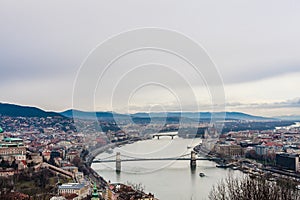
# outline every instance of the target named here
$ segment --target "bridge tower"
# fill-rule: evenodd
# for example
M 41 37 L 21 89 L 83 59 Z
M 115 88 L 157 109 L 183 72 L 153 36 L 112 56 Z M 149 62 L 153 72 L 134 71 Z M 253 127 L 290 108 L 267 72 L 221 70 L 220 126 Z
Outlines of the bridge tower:
M 121 172 L 121 156 L 120 152 L 117 152 L 116 155 L 116 172 L 119 173 Z
M 191 169 L 195 169 L 196 167 L 196 153 L 193 151 L 191 151 L 191 156 L 190 165 Z

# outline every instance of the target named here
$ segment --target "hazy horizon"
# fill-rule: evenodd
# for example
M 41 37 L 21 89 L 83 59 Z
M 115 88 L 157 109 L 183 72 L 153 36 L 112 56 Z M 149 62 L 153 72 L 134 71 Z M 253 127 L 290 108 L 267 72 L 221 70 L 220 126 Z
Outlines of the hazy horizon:
M 0 104 L 10 104 L 27 107 L 34 107 L 42 110 L 48 112 L 52 112 L 61 113 L 66 112 L 72 110 L 74 110 L 82 112 L 88 112 L 92 113 L 99 112 L 115 112 L 111 110 L 80 110 L 72 108 L 69 108 L 61 110 L 50 110 L 44 109 L 40 107 L 32 105 L 25 105 L 8 102 L 0 102 Z M 300 116 L 300 115 L 275 115 L 273 116 L 257 115 L 245 112 L 235 110 L 231 111 L 226 110 L 224 111 L 214 111 L 217 112 L 223 112 L 240 113 L 249 114 L 249 115 L 261 117 L 277 117 Z M 206 113 L 213 112 L 208 110 L 194 111 L 187 111 L 181 110 L 183 111 L 166 111 L 169 113 L 178 113 L 182 112 L 189 113 L 199 113 L 201 112 Z M 147 111 L 139 111 L 137 112 L 133 112 L 129 113 L 123 112 L 118 112 L 118 114 L 128 114 L 149 113 L 163 113 L 163 111 L 155 111 L 151 112 Z

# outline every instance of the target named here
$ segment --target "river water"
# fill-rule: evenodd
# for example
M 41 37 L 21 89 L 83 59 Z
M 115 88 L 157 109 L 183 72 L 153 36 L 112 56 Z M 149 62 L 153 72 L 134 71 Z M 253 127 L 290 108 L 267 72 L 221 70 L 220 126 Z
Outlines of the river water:
M 241 172 L 229 169 L 224 169 L 216 168 L 216 163 L 211 161 L 197 161 L 197 166 L 194 172 L 190 167 L 190 163 L 188 160 L 176 161 L 172 161 L 138 161 L 122 162 L 122 171 L 119 175 L 115 171 L 115 163 L 94 163 L 91 167 L 107 180 L 109 180 L 113 183 L 126 183 L 128 182 L 137 184 L 141 183 L 145 187 L 145 191 L 154 193 L 156 198 L 163 200 L 185 200 L 196 199 L 194 200 L 208 199 L 208 195 L 211 190 L 213 185 L 217 183 L 231 172 L 235 175 L 240 176 Z M 101 158 L 113 157 L 107 159 L 115 159 L 116 152 L 121 152 L 121 159 L 129 159 L 130 157 L 139 158 L 156 158 L 177 157 L 180 155 L 190 154 L 191 149 L 186 148 L 189 146 L 193 147 L 201 142 L 201 139 L 186 139 L 175 137 L 173 140 L 169 137 L 162 137 L 159 139 L 145 140 L 115 148 L 114 148 L 112 152 L 106 152 L 98 155 L 96 159 Z M 202 171 L 206 176 L 201 178 L 199 175 Z M 185 156 L 190 158 L 190 155 Z

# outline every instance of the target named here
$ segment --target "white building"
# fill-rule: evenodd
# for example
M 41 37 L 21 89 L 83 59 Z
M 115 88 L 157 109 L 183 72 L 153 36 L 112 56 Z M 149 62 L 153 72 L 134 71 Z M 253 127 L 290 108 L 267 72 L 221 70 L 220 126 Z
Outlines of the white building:
M 78 199 L 82 199 L 86 197 L 90 192 L 90 187 L 84 184 L 80 183 L 66 183 L 68 184 L 63 184 L 59 186 L 58 187 L 58 193 L 61 195 L 71 194 L 75 194 L 78 195 Z

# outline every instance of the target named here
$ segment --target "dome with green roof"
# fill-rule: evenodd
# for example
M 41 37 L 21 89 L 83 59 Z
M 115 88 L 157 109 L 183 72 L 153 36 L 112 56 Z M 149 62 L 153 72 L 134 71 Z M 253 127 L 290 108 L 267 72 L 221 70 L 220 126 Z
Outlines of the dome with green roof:
M 4 132 L 2 128 L 0 126 L 0 133 L 3 133 Z
M 19 142 L 23 142 L 23 139 L 19 138 L 15 138 L 7 137 L 6 138 L 5 137 L 3 141 L 8 142 L 15 142 L 15 143 Z

